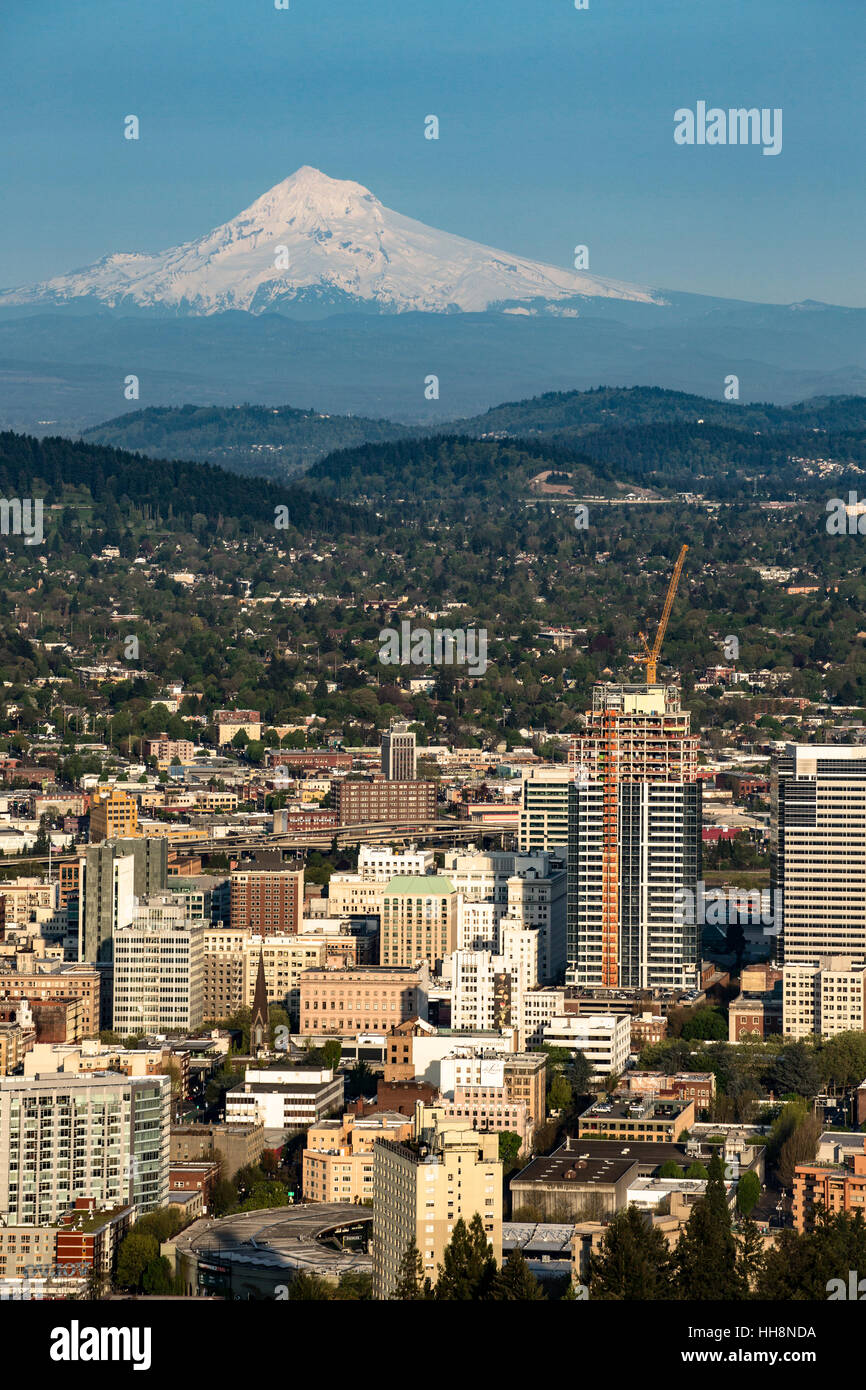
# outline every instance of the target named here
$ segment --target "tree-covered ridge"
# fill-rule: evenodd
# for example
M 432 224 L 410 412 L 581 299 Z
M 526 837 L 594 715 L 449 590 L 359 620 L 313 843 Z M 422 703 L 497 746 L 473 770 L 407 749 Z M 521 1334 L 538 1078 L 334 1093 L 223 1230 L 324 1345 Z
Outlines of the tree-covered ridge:
M 711 399 L 661 388 L 601 388 L 585 391 L 555 392 L 498 406 L 483 414 L 436 428 L 265 406 L 153 408 L 130 413 L 87 431 L 85 439 L 136 450 L 151 457 L 171 456 L 216 462 L 238 472 L 285 479 L 324 461 L 316 470 L 318 480 L 343 481 L 350 493 L 369 495 L 386 492 L 407 463 L 415 476 L 445 465 L 439 483 L 423 480 L 424 491 L 458 488 L 463 496 L 485 497 L 487 466 L 519 476 L 513 456 L 469 452 L 469 440 L 519 450 L 529 457 L 575 464 L 575 490 L 588 490 L 595 480 L 613 478 L 676 490 L 695 490 L 723 498 L 812 495 L 822 484 L 818 461 L 833 460 L 836 474 L 866 467 L 866 396 L 820 397 L 788 407 Z M 404 447 L 389 453 L 391 442 Z
M 179 407 L 152 407 L 122 415 L 83 432 L 85 441 L 137 451 L 152 457 L 172 457 L 214 462 L 240 473 L 281 479 L 303 470 L 334 450 L 352 447 L 367 441 L 380 442 L 403 438 L 411 433 L 408 427 L 386 420 L 373 420 L 355 416 L 325 415 L 312 410 L 244 404 L 240 406 L 199 406 L 190 404 Z
M 728 401 L 655 387 L 600 387 L 583 391 L 548 392 L 536 397 L 499 405 L 479 415 L 454 423 L 467 433 L 504 431 L 521 435 L 579 430 L 586 433 L 613 425 L 618 428 L 632 424 L 649 424 L 665 421 L 693 421 L 698 417 L 709 423 L 737 429 L 792 430 L 808 428 L 835 431 L 866 429 L 866 396 L 815 397 L 789 406 Z
M 358 524 L 358 509 L 342 509 L 330 500 L 320 502 L 315 495 L 259 478 L 251 480 L 209 464 L 156 460 L 137 454 L 55 436 L 41 439 L 4 431 L 0 435 L 0 493 L 6 497 L 43 497 L 48 506 L 62 499 L 64 490 L 75 489 L 88 496 L 101 514 L 119 509 L 118 523 L 129 507 L 148 509 L 153 516 L 191 527 L 196 516 L 206 523 L 228 516 L 243 524 L 274 524 L 277 506 L 287 507 L 286 523 L 327 532 L 353 530 Z
M 608 495 L 617 491 L 612 483 L 618 472 L 607 462 L 597 465 L 583 453 L 542 441 L 530 443 L 522 441 L 479 440 L 466 436 L 442 435 L 381 445 L 366 444 L 354 450 L 341 451 L 313 466 L 306 483 L 316 491 L 326 490 L 339 497 L 438 499 L 482 503 L 526 494 L 532 479 L 539 473 L 553 469 L 570 473 L 573 488 Z

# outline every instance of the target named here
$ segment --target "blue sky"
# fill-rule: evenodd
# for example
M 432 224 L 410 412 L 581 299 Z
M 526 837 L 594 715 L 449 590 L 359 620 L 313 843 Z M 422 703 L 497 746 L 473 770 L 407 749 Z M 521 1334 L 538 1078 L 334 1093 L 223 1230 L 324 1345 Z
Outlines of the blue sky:
M 435 226 L 557 265 L 571 265 L 575 243 L 590 246 L 590 271 L 656 286 L 781 303 L 807 298 L 865 306 L 866 132 L 862 97 L 866 31 L 865 0 L 592 0 L 586 12 L 565 0 L 290 0 L 289 11 L 276 11 L 269 0 L 4 0 L 0 4 L 0 189 L 0 286 L 25 283 L 89 263 L 112 250 L 157 250 L 195 237 L 231 216 L 303 163 L 364 183 L 387 205 Z M 712 105 L 783 108 L 782 154 L 765 158 L 758 147 L 677 147 L 672 113 L 701 99 Z M 122 139 L 123 118 L 133 112 L 142 122 L 139 142 Z M 440 118 L 440 140 L 422 138 L 427 114 Z

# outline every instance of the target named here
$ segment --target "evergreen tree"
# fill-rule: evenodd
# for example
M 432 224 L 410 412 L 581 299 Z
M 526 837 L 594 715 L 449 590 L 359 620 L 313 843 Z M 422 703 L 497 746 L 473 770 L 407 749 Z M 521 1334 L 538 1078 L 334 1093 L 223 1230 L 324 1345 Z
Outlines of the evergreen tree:
M 659 1300 L 672 1297 L 671 1288 L 672 1264 L 670 1252 L 663 1234 L 633 1205 L 615 1214 L 602 1239 L 600 1252 L 590 1258 L 590 1295 L 591 1299 L 632 1301 Z
M 515 1247 L 497 1274 L 493 1282 L 491 1298 L 498 1301 L 544 1301 L 545 1295 L 538 1281 L 532 1273 L 521 1251 Z
M 443 1260 L 440 1266 L 434 1295 L 437 1300 L 458 1301 L 475 1301 L 489 1297 L 496 1273 L 496 1264 L 479 1214 L 475 1212 L 468 1228 L 461 1217 L 455 1222 L 452 1238 L 443 1253 Z
M 687 1301 L 730 1300 L 744 1297 L 747 1292 L 738 1262 L 737 1244 L 732 1229 L 721 1158 L 715 1152 L 709 1166 L 709 1177 L 705 1194 L 694 1207 L 676 1248 L 676 1288 L 678 1297 Z
M 407 1249 L 400 1263 L 398 1278 L 392 1296 L 393 1300 L 414 1301 L 429 1299 L 432 1295 L 430 1279 L 424 1277 L 423 1262 L 417 1244 L 413 1241 Z
M 853 1213 L 842 1211 L 831 1213 L 819 1208 L 812 1231 L 802 1233 L 784 1229 L 775 1243 L 767 1252 L 756 1281 L 755 1297 L 764 1300 L 827 1300 L 834 1280 L 847 1280 L 850 1271 L 858 1271 L 858 1278 L 866 1274 L 866 1222 L 860 1212 Z
M 743 1286 L 743 1297 L 755 1297 L 755 1290 L 761 1278 L 765 1261 L 765 1253 L 763 1240 L 756 1224 L 751 1219 L 746 1219 L 741 1222 L 737 1235 L 738 1241 L 737 1266 Z

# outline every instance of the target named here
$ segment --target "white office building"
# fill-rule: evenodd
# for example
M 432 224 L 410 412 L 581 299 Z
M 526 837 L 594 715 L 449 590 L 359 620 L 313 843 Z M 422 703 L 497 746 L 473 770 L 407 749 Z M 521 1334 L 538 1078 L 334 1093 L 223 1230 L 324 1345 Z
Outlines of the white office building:
M 543 1042 L 548 1045 L 582 1053 L 590 1064 L 593 1081 L 600 1082 L 609 1074 L 622 1074 L 630 1052 L 631 1030 L 631 1016 L 627 1015 L 600 1014 L 583 1017 L 572 1015 L 561 1015 L 553 1018 L 543 1031 Z
M 167 894 L 142 898 L 130 924 L 116 928 L 114 939 L 114 976 L 113 1029 L 122 1035 L 146 1032 L 164 1032 L 171 1029 L 191 1030 L 201 1026 L 204 1014 L 204 954 L 205 922 L 188 918 L 186 902 Z
M 866 966 L 863 961 L 855 962 L 848 957 L 823 956 L 813 963 L 786 963 L 783 967 L 782 993 L 783 1003 L 782 1031 L 787 1037 L 804 1038 L 816 1035 L 831 1037 L 844 1032 L 862 1032 L 866 1026 L 864 1011 L 866 980 Z

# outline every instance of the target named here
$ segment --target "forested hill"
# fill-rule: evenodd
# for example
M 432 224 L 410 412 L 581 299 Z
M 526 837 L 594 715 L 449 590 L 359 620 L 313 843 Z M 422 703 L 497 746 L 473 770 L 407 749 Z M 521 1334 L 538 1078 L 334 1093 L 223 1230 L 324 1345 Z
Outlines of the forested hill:
M 505 441 L 540 458 L 554 459 L 556 450 L 566 451 L 577 465 L 576 490 L 588 489 L 593 478 L 613 479 L 677 490 L 696 490 L 715 497 L 809 495 L 827 470 L 841 474 L 866 466 L 866 396 L 820 397 L 788 407 L 727 402 L 658 388 L 635 387 L 549 393 L 532 399 L 500 405 L 483 414 L 444 426 L 456 441 L 449 458 L 442 454 L 443 425 L 435 431 L 377 420 L 263 406 L 158 408 L 132 412 L 87 432 L 86 441 L 137 450 L 150 457 L 205 460 L 243 474 L 284 480 L 328 459 L 315 476 L 334 493 L 338 480 L 350 476 L 356 493 L 373 495 L 398 482 L 393 461 L 410 468 L 425 492 L 442 488 L 445 478 L 464 495 L 484 495 L 489 455 L 466 455 L 466 440 Z M 446 469 L 439 482 L 419 476 L 432 460 L 432 448 Z M 382 447 L 394 443 L 403 447 L 393 454 Z M 501 455 L 496 466 L 511 466 Z
M 582 453 L 544 441 L 481 440 L 463 436 L 444 435 L 380 445 L 368 444 L 356 449 L 338 452 L 315 465 L 307 476 L 306 484 L 317 493 L 327 492 L 344 499 L 356 498 L 455 502 L 478 507 L 527 494 L 533 479 L 552 470 L 569 476 L 572 490 L 578 494 L 614 495 L 619 472 L 610 462 L 598 464 Z
M 350 416 L 330 415 L 285 406 L 277 408 L 255 405 L 231 407 L 185 405 L 179 408 L 154 407 L 126 414 L 83 432 L 87 441 L 141 452 L 153 457 L 171 457 L 213 462 L 242 474 L 284 479 L 302 471 L 331 452 L 369 442 L 381 442 L 409 437 L 412 431 L 394 422 Z
M 837 432 L 866 430 L 866 396 L 817 397 L 786 407 L 714 399 L 656 387 L 600 388 L 583 391 L 551 392 L 529 399 L 501 404 L 479 415 L 454 422 L 454 428 L 473 435 L 504 432 L 520 437 L 542 434 L 586 434 L 614 426 L 619 429 L 665 421 L 702 422 L 738 430 L 798 431 L 808 429 Z
M 65 501 L 68 491 L 76 491 L 103 513 L 110 510 L 125 521 L 131 509 L 146 511 L 152 517 L 197 530 L 205 523 L 230 518 L 241 526 L 274 525 L 277 506 L 286 506 L 288 524 L 308 532 L 336 535 L 366 530 L 364 510 L 317 498 L 315 494 L 263 479 L 251 480 L 209 464 L 157 460 L 120 450 L 54 436 L 41 439 L 4 431 L 0 435 L 0 490 L 5 497 L 43 497 L 47 505 Z

